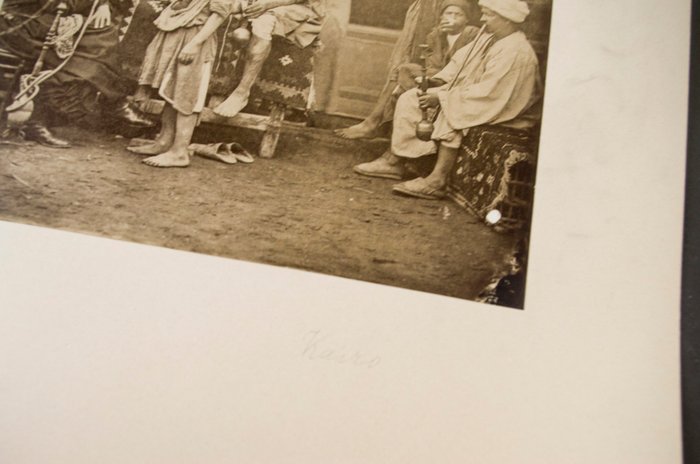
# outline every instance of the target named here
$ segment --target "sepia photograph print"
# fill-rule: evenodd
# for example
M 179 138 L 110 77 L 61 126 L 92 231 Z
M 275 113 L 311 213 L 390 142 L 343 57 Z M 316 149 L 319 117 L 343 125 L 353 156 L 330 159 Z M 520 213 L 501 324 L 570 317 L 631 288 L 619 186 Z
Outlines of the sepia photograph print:
M 513 308 L 523 309 L 549 39 L 552 0 L 5 0 L 0 3 L 0 220 L 46 227 L 203 254 L 296 269 Z
M 698 211 L 690 194 L 685 211 L 683 179 L 697 177 L 688 148 L 688 107 L 691 1 L 469 0 L 0 0 L 0 464 L 427 464 L 681 464 L 683 437 L 694 430 L 680 407 L 687 399 L 688 371 L 681 372 L 681 331 L 693 324 L 680 312 L 684 221 Z

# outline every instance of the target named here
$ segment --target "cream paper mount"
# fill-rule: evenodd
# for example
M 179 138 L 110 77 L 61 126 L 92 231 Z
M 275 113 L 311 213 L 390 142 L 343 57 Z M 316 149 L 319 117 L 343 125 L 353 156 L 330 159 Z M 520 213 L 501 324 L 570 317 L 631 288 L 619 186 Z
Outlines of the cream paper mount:
M 554 8 L 525 311 L 511 311 L 459 300 L 325 276 L 7 223 L 0 226 L 0 461 L 10 463 L 320 463 L 639 464 L 680 463 L 679 304 L 689 33 L 689 1 L 557 1 Z

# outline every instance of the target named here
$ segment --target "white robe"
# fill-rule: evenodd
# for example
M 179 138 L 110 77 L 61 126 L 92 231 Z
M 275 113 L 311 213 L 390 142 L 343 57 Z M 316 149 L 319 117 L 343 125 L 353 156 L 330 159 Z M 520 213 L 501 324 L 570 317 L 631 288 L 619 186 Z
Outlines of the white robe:
M 540 117 L 539 104 L 542 93 L 542 88 L 537 58 L 533 49 L 523 33 L 519 31 L 494 42 L 492 35 L 487 34 L 456 52 L 449 64 L 434 76 L 449 84 L 428 91 L 437 94 L 441 107 L 432 137 L 434 141 L 420 141 L 415 136 L 415 125 L 423 117 L 418 105 L 418 91 L 414 90 L 403 94 L 397 103 L 392 138 L 392 152 L 398 156 L 413 158 L 436 152 L 437 147 L 435 141 L 453 141 L 471 127 L 487 124 L 499 124 L 510 127 L 525 129 L 532 127 Z

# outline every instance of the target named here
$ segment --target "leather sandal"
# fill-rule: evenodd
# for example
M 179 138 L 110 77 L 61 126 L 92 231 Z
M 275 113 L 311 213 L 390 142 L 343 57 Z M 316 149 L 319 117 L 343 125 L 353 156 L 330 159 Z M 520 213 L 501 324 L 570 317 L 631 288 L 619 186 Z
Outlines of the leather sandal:
M 398 180 L 402 180 L 405 172 L 403 165 L 394 164 L 390 164 L 385 158 L 381 157 L 371 162 L 364 163 L 354 166 L 353 171 L 363 176 Z
M 393 186 L 392 190 L 394 193 L 398 193 L 409 196 L 423 199 L 436 200 L 443 199 L 446 195 L 446 191 L 444 188 L 440 189 L 436 189 L 428 185 L 425 178 L 420 177 Z

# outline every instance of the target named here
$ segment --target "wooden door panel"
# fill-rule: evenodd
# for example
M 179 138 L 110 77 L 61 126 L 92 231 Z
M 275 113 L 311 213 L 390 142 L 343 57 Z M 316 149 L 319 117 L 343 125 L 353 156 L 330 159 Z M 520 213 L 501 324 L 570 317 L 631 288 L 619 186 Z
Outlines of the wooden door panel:
M 334 90 L 327 112 L 335 114 L 363 118 L 368 115 L 374 105 L 383 86 L 388 72 L 389 59 L 398 35 L 398 31 L 350 24 L 339 52 L 334 85 Z

